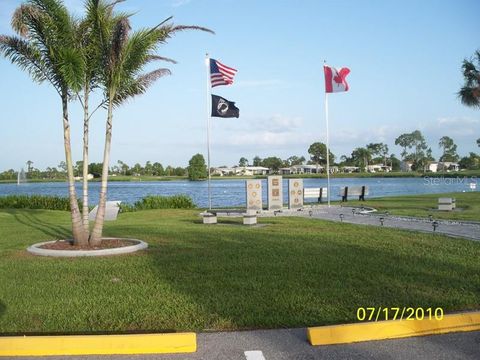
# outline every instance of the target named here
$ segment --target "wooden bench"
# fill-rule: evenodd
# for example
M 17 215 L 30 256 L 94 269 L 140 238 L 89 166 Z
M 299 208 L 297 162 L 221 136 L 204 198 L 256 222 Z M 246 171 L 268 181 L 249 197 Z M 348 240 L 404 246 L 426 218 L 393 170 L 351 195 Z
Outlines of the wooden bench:
M 359 197 L 359 201 L 365 201 L 365 195 L 369 195 L 368 187 L 366 186 L 357 187 L 353 186 L 351 187 L 345 186 L 347 187 L 341 187 L 340 193 L 339 194 L 342 198 L 342 202 L 347 202 L 348 200 L 348 196 L 357 196 Z
M 321 203 L 324 198 L 328 196 L 328 191 L 326 187 L 324 188 L 304 188 L 304 192 L 303 197 L 304 195 L 304 200 L 310 198 L 316 198 Z
M 438 201 L 438 210 L 441 211 L 451 211 L 455 209 L 456 207 L 456 199 L 454 198 L 439 198 Z

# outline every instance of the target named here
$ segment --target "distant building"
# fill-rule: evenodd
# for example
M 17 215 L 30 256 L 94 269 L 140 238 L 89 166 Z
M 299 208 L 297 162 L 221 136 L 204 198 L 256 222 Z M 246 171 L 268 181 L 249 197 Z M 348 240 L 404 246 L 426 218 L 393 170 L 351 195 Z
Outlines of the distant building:
M 371 165 L 368 165 L 367 167 L 367 171 L 372 173 L 379 172 L 390 172 L 392 171 L 392 167 L 381 164 L 375 164 Z

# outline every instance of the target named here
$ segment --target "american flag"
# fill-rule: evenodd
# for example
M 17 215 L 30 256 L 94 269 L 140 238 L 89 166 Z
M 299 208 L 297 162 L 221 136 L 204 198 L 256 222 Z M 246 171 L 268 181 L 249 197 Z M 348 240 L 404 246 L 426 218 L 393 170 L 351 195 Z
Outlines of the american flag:
M 227 66 L 214 59 L 210 59 L 210 64 L 211 86 L 213 87 L 223 85 L 228 85 L 233 84 L 233 79 L 237 71 L 237 70 Z

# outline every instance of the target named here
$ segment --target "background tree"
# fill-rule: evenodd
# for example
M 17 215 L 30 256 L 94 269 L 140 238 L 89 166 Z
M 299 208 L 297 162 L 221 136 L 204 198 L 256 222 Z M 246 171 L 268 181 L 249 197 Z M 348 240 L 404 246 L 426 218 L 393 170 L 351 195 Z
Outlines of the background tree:
M 473 170 L 475 170 L 480 169 L 480 156 L 473 152 L 470 152 L 468 156 L 463 157 L 459 162 L 459 166 L 464 169 Z
M 259 156 L 255 156 L 253 159 L 253 166 L 262 166 L 261 163 L 262 165 L 262 160 Z
M 402 152 L 401 153 L 401 158 L 405 161 L 408 154 L 407 149 L 407 148 L 411 148 L 412 144 L 412 139 L 411 134 L 407 133 L 401 135 L 395 139 L 395 145 L 397 145 L 403 148 Z
M 453 139 L 447 136 L 443 136 L 439 141 L 439 146 L 442 150 L 443 148 L 443 153 L 439 160 L 439 161 L 444 162 L 454 162 L 458 161 L 459 157 L 456 151 L 458 146 L 454 143 Z
M 41 83 L 47 81 L 53 86 L 61 99 L 65 157 L 66 159 L 73 239 L 76 244 L 86 245 L 88 240 L 83 228 L 76 194 L 71 151 L 69 114 L 68 109 L 68 103 L 71 94 L 79 91 L 82 83 L 83 64 L 77 50 L 75 24 L 62 2 L 58 0 L 31 0 L 17 8 L 12 19 L 12 28 L 20 36 L 0 36 L 0 53 L 22 69 L 29 73 L 34 82 Z
M 293 166 L 300 165 L 304 164 L 305 160 L 306 160 L 304 156 L 297 156 L 293 155 L 295 156 L 291 156 L 284 161 L 284 165 L 285 167 L 289 167 Z
M 246 157 L 241 157 L 239 161 L 239 165 L 240 167 L 244 167 L 248 166 L 248 159 L 244 158 Z
M 156 162 L 152 165 L 153 175 L 156 176 L 163 176 L 165 171 L 161 163 L 157 162 Z
M 30 173 L 32 170 L 33 161 L 29 160 L 26 162 L 27 168 L 27 173 Z
M 357 147 L 359 148 L 354 149 L 351 156 L 354 164 L 359 167 L 362 172 L 368 170 L 368 166 L 371 160 L 372 153 L 369 149 L 361 147 Z
M 196 154 L 190 159 L 189 164 L 187 168 L 188 175 L 188 179 L 193 181 L 206 179 L 208 176 L 207 168 L 204 157 L 202 154 Z
M 261 166 L 268 168 L 272 170 L 276 173 L 282 167 L 283 163 L 283 161 L 278 157 L 268 157 L 264 159 L 263 158 Z
M 309 155 L 310 153 L 310 158 L 313 163 L 317 165 L 320 165 L 325 166 L 327 162 L 327 151 L 326 146 L 324 143 L 318 142 L 314 142 L 316 143 L 311 144 L 308 150 Z M 329 152 L 329 163 L 333 165 L 335 158 L 334 154 L 330 151 Z
M 480 50 L 477 50 L 474 55 L 470 60 L 464 59 L 462 66 L 462 71 L 464 79 L 464 85 L 457 94 L 463 104 L 469 107 L 480 108 Z
M 480 138 L 476 140 L 477 146 L 480 147 Z

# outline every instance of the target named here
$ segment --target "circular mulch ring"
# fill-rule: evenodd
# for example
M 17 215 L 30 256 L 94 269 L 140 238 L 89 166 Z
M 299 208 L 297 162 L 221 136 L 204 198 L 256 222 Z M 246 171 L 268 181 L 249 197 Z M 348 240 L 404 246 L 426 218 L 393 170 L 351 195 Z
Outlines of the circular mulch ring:
M 135 239 L 113 238 L 103 238 L 101 246 L 91 248 L 89 247 L 75 246 L 69 241 L 62 240 L 58 241 L 51 241 L 35 244 L 27 248 L 27 251 L 35 255 L 55 257 L 70 257 L 103 256 L 117 255 L 131 253 L 148 248 L 148 244 L 140 240 Z

